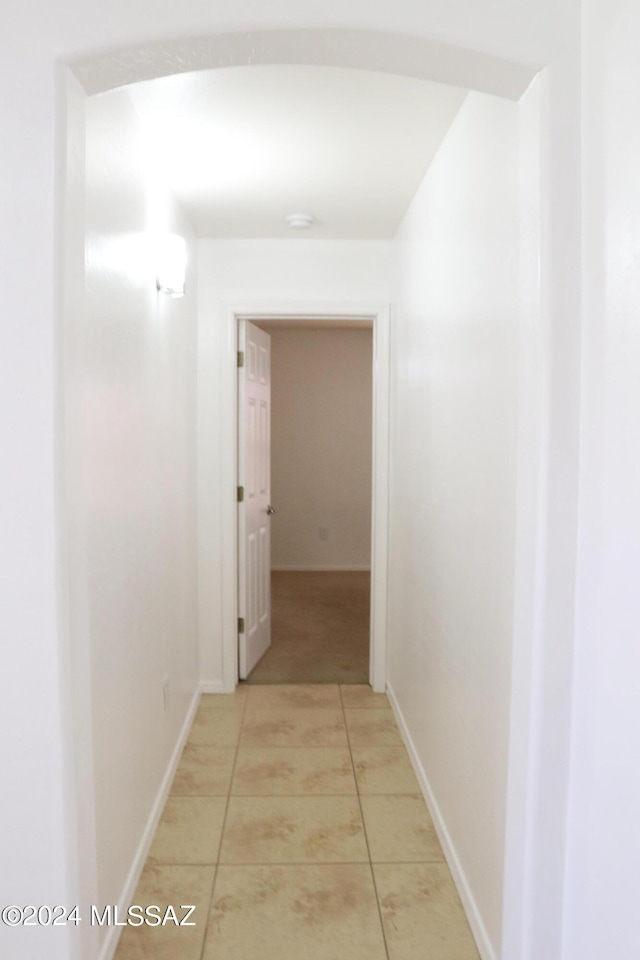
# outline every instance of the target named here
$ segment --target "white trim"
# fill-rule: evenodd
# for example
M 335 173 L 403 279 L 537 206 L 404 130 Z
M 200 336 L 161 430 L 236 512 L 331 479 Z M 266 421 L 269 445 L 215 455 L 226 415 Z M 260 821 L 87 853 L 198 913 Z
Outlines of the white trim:
M 541 285 L 542 225 L 542 120 L 543 102 L 540 78 L 535 79 L 519 106 L 520 142 L 520 300 L 519 321 L 517 486 L 511 687 L 505 815 L 505 850 L 502 917 L 502 947 L 505 957 L 528 957 L 533 914 L 531 901 L 535 870 L 536 825 L 535 798 L 538 775 L 536 768 L 537 704 L 543 701 L 538 686 L 541 668 L 540 657 L 543 649 L 544 571 L 547 454 L 548 432 L 544 421 L 548 418 L 549 386 L 547 380 L 549 349 Z
M 388 303 L 353 301 L 263 301 L 227 302 L 221 383 L 222 409 L 231 413 L 223 418 L 221 459 L 222 577 L 222 688 L 225 693 L 233 692 L 238 681 L 238 652 L 237 619 L 238 615 L 237 562 L 238 553 L 236 515 L 237 455 L 237 320 L 243 318 L 251 319 L 293 317 L 302 320 L 365 318 L 373 320 L 373 418 L 371 608 L 370 683 L 375 691 L 383 692 L 386 685 L 387 639 L 387 582 L 389 430 L 389 335 L 390 312 Z
M 201 694 L 222 694 L 226 693 L 223 682 L 222 680 L 200 680 L 200 690 Z
M 387 692 L 401 735 L 409 754 L 411 762 L 430 814 L 464 909 L 482 960 L 499 960 L 493 948 L 482 918 L 454 844 L 411 736 L 406 722 L 392 688 L 388 686 Z
M 373 376 L 374 380 L 373 403 L 373 433 L 372 518 L 371 610 L 370 683 L 374 691 L 382 693 L 386 690 L 388 645 L 387 636 L 389 508 L 390 420 L 390 309 L 386 306 L 374 317 L 373 342 Z
M 325 564 L 315 565 L 294 564 L 290 565 L 272 565 L 271 572 L 366 572 L 371 570 L 371 564 L 363 565 L 346 565 L 342 564 L 330 565 Z
M 144 830 L 117 904 L 119 915 L 124 917 L 132 900 L 148 855 L 182 753 L 200 700 L 201 691 L 199 686 L 194 692 L 192 699 L 164 776 L 153 804 Z M 114 957 L 123 927 L 109 926 L 106 936 L 99 954 L 99 960 L 110 960 Z

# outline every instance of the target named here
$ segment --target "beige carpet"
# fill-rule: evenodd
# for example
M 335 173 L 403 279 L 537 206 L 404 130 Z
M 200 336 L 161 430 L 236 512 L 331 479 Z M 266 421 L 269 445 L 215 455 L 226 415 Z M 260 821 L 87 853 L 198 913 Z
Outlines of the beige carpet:
M 369 664 L 370 574 L 366 572 L 291 572 L 273 571 L 272 576 L 272 645 L 246 681 L 253 684 L 290 683 L 331 683 L 366 684 L 369 680 Z

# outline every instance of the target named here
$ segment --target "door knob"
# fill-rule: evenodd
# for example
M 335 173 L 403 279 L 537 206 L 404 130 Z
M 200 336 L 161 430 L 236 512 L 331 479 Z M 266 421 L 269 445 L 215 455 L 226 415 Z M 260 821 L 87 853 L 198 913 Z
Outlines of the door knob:
M 276 510 L 270 505 L 269 504 L 266 511 L 268 515 L 272 515 L 276 514 Z

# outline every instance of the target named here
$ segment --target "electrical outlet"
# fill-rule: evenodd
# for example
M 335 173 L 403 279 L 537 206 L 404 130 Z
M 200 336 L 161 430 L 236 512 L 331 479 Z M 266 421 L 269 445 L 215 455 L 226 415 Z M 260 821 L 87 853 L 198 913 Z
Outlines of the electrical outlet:
M 162 681 L 162 685 L 163 707 L 165 712 L 169 709 L 169 678 L 168 674 L 165 674 Z
M 318 531 L 319 539 L 324 541 L 328 540 L 328 526 L 320 525 Z

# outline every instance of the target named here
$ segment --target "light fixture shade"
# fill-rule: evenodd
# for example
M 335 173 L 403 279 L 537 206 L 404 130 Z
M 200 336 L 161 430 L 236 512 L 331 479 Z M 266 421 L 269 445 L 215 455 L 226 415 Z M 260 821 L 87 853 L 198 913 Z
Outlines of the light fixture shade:
M 161 292 L 176 297 L 184 296 L 185 290 L 186 264 L 187 259 L 186 252 L 186 244 L 184 238 L 175 234 L 164 234 L 158 238 L 158 242 L 156 254 L 157 271 L 156 280 L 157 289 Z

